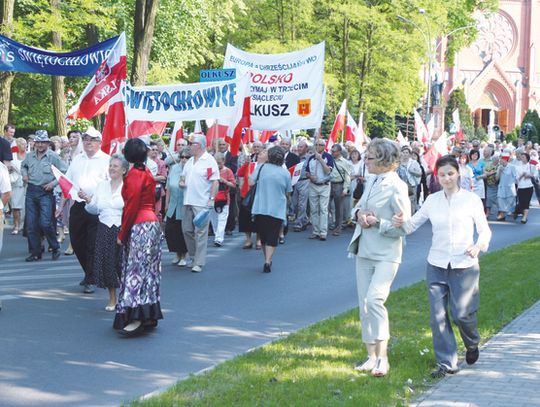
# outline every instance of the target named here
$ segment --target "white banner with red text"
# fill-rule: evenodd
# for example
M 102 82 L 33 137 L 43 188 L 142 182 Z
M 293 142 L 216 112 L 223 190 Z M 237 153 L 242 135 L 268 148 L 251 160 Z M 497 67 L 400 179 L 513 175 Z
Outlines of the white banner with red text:
M 325 101 L 325 95 L 323 82 L 325 43 L 323 42 L 309 48 L 294 52 L 279 54 L 256 54 L 243 51 L 228 44 L 225 56 L 224 68 L 236 68 L 240 74 L 249 74 L 251 79 L 251 113 L 252 129 L 263 130 L 285 130 L 318 128 L 321 124 Z

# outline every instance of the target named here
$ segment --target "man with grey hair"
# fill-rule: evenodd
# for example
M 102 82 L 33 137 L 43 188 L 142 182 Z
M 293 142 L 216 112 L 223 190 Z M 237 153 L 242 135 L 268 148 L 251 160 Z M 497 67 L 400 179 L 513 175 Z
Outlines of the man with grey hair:
M 191 134 L 188 138 L 191 151 L 193 155 L 184 166 L 179 186 L 186 188 L 184 194 L 184 216 L 182 220 L 182 228 L 189 255 L 193 262 L 191 271 L 195 273 L 201 272 L 206 260 L 209 223 L 207 219 L 202 226 L 194 224 L 195 217 L 200 213 L 214 207 L 214 202 L 219 186 L 220 172 L 216 161 L 213 156 L 206 151 L 206 137 L 201 134 Z
M 285 165 L 288 169 L 292 167 L 300 162 L 298 155 L 290 151 L 291 149 L 291 138 L 289 137 L 283 137 L 280 142 L 280 147 L 284 148 L 285 154 Z
M 309 197 L 310 212 L 313 229 L 310 239 L 318 239 L 324 241 L 326 240 L 328 229 L 328 209 L 330 193 L 330 183 L 331 173 L 334 166 L 334 161 L 331 155 L 325 151 L 326 143 L 324 139 L 320 138 L 315 140 L 315 152 L 308 160 L 306 166 L 306 172 L 310 180 Z

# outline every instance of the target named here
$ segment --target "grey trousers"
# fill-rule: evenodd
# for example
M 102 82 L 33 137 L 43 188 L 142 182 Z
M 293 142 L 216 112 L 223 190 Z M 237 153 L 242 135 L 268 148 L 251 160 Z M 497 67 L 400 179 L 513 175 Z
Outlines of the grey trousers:
M 428 291 L 430 307 L 430 322 L 435 356 L 439 365 L 449 369 L 454 370 L 458 368 L 457 346 L 449 315 L 449 309 L 454 322 L 458 328 L 466 349 L 473 349 L 478 346 L 480 339 L 477 327 L 477 312 L 479 305 L 479 265 L 461 269 L 453 269 L 449 266 L 445 269 L 434 266 L 428 263 L 427 268 L 426 280 Z
M 298 228 L 303 228 L 309 223 L 309 219 L 307 214 L 307 210 L 309 191 L 309 186 L 310 182 L 308 178 L 305 180 L 300 180 L 295 184 L 292 197 L 291 204 L 293 208 L 293 212 L 295 215 L 295 222 L 294 226 Z
M 197 228 L 193 223 L 194 217 L 200 212 L 206 209 L 205 207 L 201 207 L 189 205 L 185 205 L 182 221 L 182 228 L 186 245 L 190 258 L 193 259 L 193 265 L 204 266 L 206 261 L 209 222 L 207 221 L 202 228 Z

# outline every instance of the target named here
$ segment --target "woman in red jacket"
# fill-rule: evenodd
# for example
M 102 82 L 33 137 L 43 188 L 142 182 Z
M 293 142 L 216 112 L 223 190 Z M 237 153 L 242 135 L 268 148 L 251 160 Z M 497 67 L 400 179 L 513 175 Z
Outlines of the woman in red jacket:
M 147 158 L 147 146 L 142 140 L 135 138 L 127 141 L 124 150 L 124 157 L 132 165 L 124 181 L 122 191 L 124 206 L 120 231 L 118 237 L 118 243 L 123 245 L 122 268 L 122 279 L 114 323 L 113 327 L 123 334 L 130 336 L 136 335 L 143 331 L 145 327 L 150 328 L 157 326 L 157 320 L 163 318 L 160 306 L 161 246 L 162 236 L 159 223 L 154 210 L 156 181 L 149 170 L 144 164 Z

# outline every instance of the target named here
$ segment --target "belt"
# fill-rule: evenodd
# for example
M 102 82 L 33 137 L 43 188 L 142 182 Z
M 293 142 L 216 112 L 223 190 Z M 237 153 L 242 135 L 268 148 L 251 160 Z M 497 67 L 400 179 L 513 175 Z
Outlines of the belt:
M 345 183 L 342 181 L 340 182 L 330 182 L 333 184 L 341 184 Z
M 328 182 L 311 182 L 315 185 L 319 185 L 318 186 L 324 185 L 328 185 L 330 183 Z
M 299 178 L 298 182 L 299 181 L 308 180 L 308 178 L 306 177 L 302 178 Z

